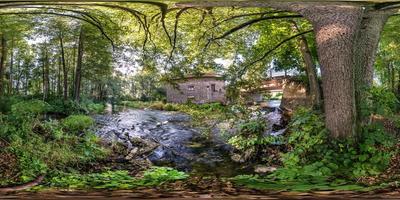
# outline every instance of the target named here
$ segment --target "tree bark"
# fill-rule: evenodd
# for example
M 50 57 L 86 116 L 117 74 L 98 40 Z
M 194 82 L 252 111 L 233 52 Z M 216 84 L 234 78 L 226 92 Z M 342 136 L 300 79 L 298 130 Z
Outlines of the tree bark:
M 356 41 L 360 28 L 363 12 L 363 7 L 355 5 L 341 6 L 333 4 L 322 5 L 314 4 L 307 5 L 299 5 L 293 9 L 300 13 L 311 22 L 314 28 L 316 38 L 318 54 L 321 66 L 322 84 L 324 100 L 325 122 L 326 126 L 330 132 L 332 137 L 337 138 L 350 138 L 356 136 L 356 108 L 353 63 L 354 65 L 354 50 L 357 46 Z
M 400 97 L 400 70 L 398 70 L 398 77 L 397 90 L 397 96 Z
M 299 45 L 303 60 L 305 64 L 305 70 L 308 78 L 310 95 L 313 107 L 316 108 L 320 108 L 320 107 L 322 103 L 320 87 L 318 79 L 316 67 L 313 60 L 310 48 L 309 48 L 307 39 L 303 34 L 299 39 Z M 297 32 L 301 32 L 296 22 L 292 21 L 293 25 L 293 29 Z
M 48 99 L 50 87 L 49 72 L 49 64 L 48 57 L 47 46 L 44 46 L 43 51 L 43 55 L 42 59 L 43 59 L 42 67 L 43 85 L 43 98 L 44 100 Z M 47 45 L 46 43 L 45 45 Z
M 11 51 L 10 64 L 9 83 L 8 92 L 11 96 L 13 92 L 13 71 L 14 55 L 14 49 L 13 51 L 14 45 L 14 37 L 12 37 L 11 44 Z
M 5 65 L 7 53 L 7 42 L 4 34 L 2 34 L 1 37 L 1 50 L 0 67 L 0 97 L 3 96 L 4 90 L 4 79 L 3 81 L 4 75 Z
M 78 47 L 78 57 L 76 67 L 75 78 L 74 95 L 75 101 L 79 102 L 80 100 L 81 79 L 82 73 L 81 75 L 82 68 L 84 49 L 83 45 L 84 37 L 84 29 L 85 28 L 81 27 L 79 38 Z
M 373 10 L 371 11 L 366 11 L 361 22 L 361 25 L 357 39 L 357 47 L 354 51 L 355 71 L 355 88 L 357 111 L 357 123 L 359 126 L 369 119 L 369 116 L 363 116 L 362 107 L 363 101 L 366 97 L 366 93 L 373 84 L 374 67 L 376 56 L 377 51 L 382 30 L 388 19 L 394 12 L 389 10 L 390 11 L 381 11 Z
M 57 94 L 60 98 L 61 97 L 63 92 L 62 90 L 61 81 L 62 77 L 61 79 L 62 63 L 62 59 L 63 58 L 59 57 L 58 69 L 57 74 Z

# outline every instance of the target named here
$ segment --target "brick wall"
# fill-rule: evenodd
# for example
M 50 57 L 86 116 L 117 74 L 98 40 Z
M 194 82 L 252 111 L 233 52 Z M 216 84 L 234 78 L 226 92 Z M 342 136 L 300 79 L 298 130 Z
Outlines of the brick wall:
M 225 103 L 226 99 L 225 82 L 216 78 L 190 78 L 185 80 L 179 81 L 177 85 L 179 89 L 175 88 L 171 85 L 166 86 L 167 97 L 167 101 L 173 103 L 186 103 L 190 101 L 193 103 L 200 104 L 205 103 L 218 102 Z M 213 85 L 215 86 L 215 90 L 213 91 L 214 88 Z

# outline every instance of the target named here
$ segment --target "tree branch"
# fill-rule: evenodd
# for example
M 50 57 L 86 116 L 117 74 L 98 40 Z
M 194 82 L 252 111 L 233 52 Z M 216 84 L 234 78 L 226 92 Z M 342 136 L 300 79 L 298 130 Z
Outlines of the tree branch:
M 230 35 L 235 32 L 247 27 L 251 25 L 265 20 L 280 19 L 298 18 L 303 17 L 300 15 L 286 15 L 282 16 L 271 16 L 258 18 L 250 20 L 235 27 L 226 32 L 222 35 L 218 37 L 210 39 L 213 41 L 217 40 L 222 39 Z
M 98 29 L 101 33 L 111 44 L 114 50 L 115 46 L 113 40 L 110 38 L 104 30 L 103 27 L 85 18 L 72 15 L 65 14 L 52 12 L 2 12 L 1 14 L 0 12 L 0 16 L 3 15 L 54 15 L 59 16 L 68 17 L 80 20 L 88 23 L 92 25 Z
M 259 58 L 244 66 L 239 72 L 239 76 L 237 77 L 242 77 L 249 67 L 263 60 L 264 59 L 271 53 L 287 42 L 293 39 L 303 35 L 307 34 L 311 32 L 313 32 L 313 30 L 306 30 L 308 31 L 301 32 L 285 39 L 280 42 L 272 48 L 266 52 L 263 56 Z

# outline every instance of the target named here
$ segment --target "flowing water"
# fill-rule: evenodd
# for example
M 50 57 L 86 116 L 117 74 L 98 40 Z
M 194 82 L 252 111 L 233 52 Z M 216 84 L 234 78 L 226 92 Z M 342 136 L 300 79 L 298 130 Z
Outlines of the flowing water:
M 182 113 L 153 110 L 126 109 L 113 115 L 103 115 L 95 117 L 100 127 L 97 133 L 100 137 L 110 142 L 120 142 L 125 144 L 128 148 L 133 149 L 134 145 L 129 141 L 133 138 L 139 138 L 153 142 L 159 146 L 146 157 L 154 164 L 160 166 L 170 166 L 183 171 L 203 175 L 207 175 L 224 176 L 228 177 L 250 171 L 249 167 L 233 162 L 230 157 L 231 147 L 223 139 L 218 128 L 213 129 L 211 134 L 205 135 L 198 130 L 191 127 L 190 124 L 191 118 L 187 115 Z M 280 124 L 281 120 L 281 113 L 278 108 L 265 110 L 263 114 L 270 125 L 270 130 L 272 130 L 274 125 Z M 275 135 L 283 133 L 284 129 L 273 132 L 266 133 Z

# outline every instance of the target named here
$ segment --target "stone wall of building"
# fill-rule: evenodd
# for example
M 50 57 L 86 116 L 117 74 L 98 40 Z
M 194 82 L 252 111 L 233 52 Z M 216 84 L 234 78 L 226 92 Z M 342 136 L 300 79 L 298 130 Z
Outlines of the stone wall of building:
M 225 82 L 217 78 L 203 78 L 190 78 L 182 80 L 177 83 L 177 88 L 172 85 L 167 85 L 166 87 L 167 97 L 167 101 L 173 103 L 185 103 L 190 102 L 198 104 L 217 102 L 225 103 L 226 99 Z
M 292 81 L 288 81 L 285 85 L 283 90 L 283 94 L 281 103 L 281 107 L 290 110 L 294 110 L 297 108 L 302 106 L 305 107 L 311 106 L 311 101 L 308 95 L 307 94 L 306 87 L 301 83 L 296 82 Z

